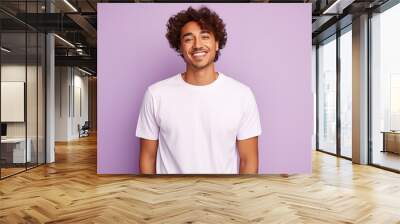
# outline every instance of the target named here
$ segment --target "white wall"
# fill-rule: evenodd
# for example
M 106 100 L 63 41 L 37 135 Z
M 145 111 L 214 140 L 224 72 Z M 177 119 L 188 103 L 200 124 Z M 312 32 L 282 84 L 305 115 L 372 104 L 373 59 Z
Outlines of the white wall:
M 74 93 L 75 95 L 73 96 L 74 100 L 73 116 L 72 123 L 72 127 L 71 133 L 74 137 L 78 137 L 79 133 L 78 132 L 78 124 L 83 125 L 85 121 L 88 121 L 88 77 L 86 76 L 84 77 L 80 75 L 81 73 L 76 74 L 77 69 L 76 71 L 75 69 L 74 82 Z
M 67 141 L 79 138 L 78 128 L 78 124 L 83 125 L 88 119 L 88 77 L 75 68 L 69 67 L 56 67 L 55 100 L 55 120 L 56 125 L 55 138 L 56 141 Z
M 69 98 L 68 94 L 69 90 L 70 79 L 69 70 L 67 67 L 56 67 L 55 70 L 55 141 L 68 141 L 68 130 L 69 104 L 68 102 Z

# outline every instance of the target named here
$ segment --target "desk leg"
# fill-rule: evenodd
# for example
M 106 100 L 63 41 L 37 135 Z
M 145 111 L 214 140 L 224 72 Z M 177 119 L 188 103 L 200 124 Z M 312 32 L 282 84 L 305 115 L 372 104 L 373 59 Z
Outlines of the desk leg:
M 383 133 L 383 150 L 380 152 L 386 152 L 386 135 L 387 134 Z

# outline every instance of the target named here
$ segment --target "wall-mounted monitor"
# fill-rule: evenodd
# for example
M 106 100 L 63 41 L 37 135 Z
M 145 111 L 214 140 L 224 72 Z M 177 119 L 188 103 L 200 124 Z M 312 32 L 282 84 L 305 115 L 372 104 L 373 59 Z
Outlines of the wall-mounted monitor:
M 24 114 L 25 86 L 25 82 L 1 82 L 1 122 L 24 122 Z

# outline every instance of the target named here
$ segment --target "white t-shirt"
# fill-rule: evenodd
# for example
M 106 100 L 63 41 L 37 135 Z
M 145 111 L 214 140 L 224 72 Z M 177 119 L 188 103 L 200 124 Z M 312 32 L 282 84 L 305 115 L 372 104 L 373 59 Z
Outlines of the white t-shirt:
M 250 88 L 239 82 L 219 72 L 218 78 L 210 84 L 198 86 L 187 83 L 180 74 L 158 82 L 148 87 L 141 108 L 136 131 L 136 137 L 152 140 L 159 140 L 156 162 L 156 174 L 223 174 L 228 173 L 235 174 L 239 173 L 239 157 L 236 147 L 236 140 L 242 140 L 261 135 L 261 128 L 259 114 L 255 98 Z

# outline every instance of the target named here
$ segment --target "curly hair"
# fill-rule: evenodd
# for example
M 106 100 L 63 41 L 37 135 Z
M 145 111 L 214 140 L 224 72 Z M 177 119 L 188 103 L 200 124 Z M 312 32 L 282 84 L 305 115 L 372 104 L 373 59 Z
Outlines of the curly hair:
M 203 6 L 197 10 L 190 7 L 186 10 L 183 10 L 173 16 L 168 20 L 166 38 L 168 39 L 170 47 L 174 49 L 179 53 L 180 47 L 180 42 L 181 30 L 185 24 L 192 21 L 197 22 L 202 29 L 206 29 L 213 33 L 216 40 L 219 44 L 219 49 L 223 49 L 225 47 L 227 40 L 227 35 L 224 23 L 217 13 L 213 12 L 208 8 Z M 217 50 L 215 57 L 214 62 L 217 61 L 221 51 Z M 180 53 L 181 57 L 184 56 Z

